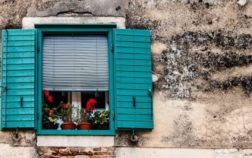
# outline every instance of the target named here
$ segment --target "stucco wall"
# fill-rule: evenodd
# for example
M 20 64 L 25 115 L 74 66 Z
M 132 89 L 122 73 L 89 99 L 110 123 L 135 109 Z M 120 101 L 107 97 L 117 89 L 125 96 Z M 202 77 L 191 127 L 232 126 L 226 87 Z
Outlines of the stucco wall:
M 155 127 L 153 131 L 148 133 L 140 133 L 141 139 L 139 146 L 179 147 L 208 148 L 252 148 L 252 106 L 251 102 L 252 80 L 251 58 L 252 42 L 252 5 L 250 1 L 242 6 L 238 4 L 236 0 L 222 1 L 213 0 L 159 1 L 131 0 L 129 3 L 126 22 L 128 28 L 149 28 L 152 32 L 153 72 L 158 79 L 155 83 L 154 104 L 154 109 Z M 129 145 L 125 140 L 127 136 L 116 140 L 119 146 Z
M 135 150 L 135 147 L 142 148 L 174 148 L 223 149 L 228 148 L 247 149 L 252 148 L 252 101 L 251 97 L 252 85 L 252 0 L 175 0 L 171 1 L 163 0 L 133 0 L 125 1 L 115 0 L 111 1 L 67 0 L 39 0 L 35 1 L 15 0 L 0 0 L 0 28 L 20 28 L 23 17 L 89 17 L 103 16 L 108 17 L 126 17 L 126 28 L 137 28 L 150 29 L 152 33 L 152 44 L 154 84 L 154 130 L 150 132 L 138 132 L 139 143 L 133 145 L 128 141 L 129 133 L 120 132 L 116 135 L 115 144 L 119 151 L 118 155 Z M 230 150 L 226 153 L 212 151 L 215 157 L 249 157 L 250 153 L 244 154 L 244 150 Z M 11 144 L 11 133 L 0 132 L 1 142 Z M 33 132 L 28 132 L 27 137 L 23 137 L 24 143 L 29 138 L 33 137 Z M 31 147 L 35 145 L 31 143 L 27 144 Z

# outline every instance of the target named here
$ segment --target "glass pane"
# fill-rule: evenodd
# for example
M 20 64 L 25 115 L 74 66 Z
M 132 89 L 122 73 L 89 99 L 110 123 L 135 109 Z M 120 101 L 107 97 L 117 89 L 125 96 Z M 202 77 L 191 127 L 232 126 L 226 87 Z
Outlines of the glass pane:
M 63 130 L 70 129 L 74 130 L 76 129 L 81 130 L 94 129 L 98 130 L 100 129 L 104 130 L 105 129 L 109 129 L 109 105 L 108 92 L 75 92 L 57 91 L 53 91 L 43 90 L 43 126 L 42 124 L 43 129 L 52 129 Z
M 62 36 L 45 36 L 43 42 L 43 122 L 42 129 L 69 130 L 88 130 L 92 129 L 99 130 L 109 129 L 109 111 L 108 70 L 108 50 L 107 37 L 103 35 L 73 36 L 66 35 Z

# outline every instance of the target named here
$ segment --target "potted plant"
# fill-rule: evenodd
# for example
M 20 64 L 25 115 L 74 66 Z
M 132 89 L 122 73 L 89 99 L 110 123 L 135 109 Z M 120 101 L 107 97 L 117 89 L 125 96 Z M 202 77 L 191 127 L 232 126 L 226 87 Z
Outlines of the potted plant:
M 92 118 L 93 111 L 95 107 L 97 104 L 97 103 L 96 99 L 92 98 L 91 98 L 87 101 L 85 109 L 84 108 L 81 112 L 81 122 L 79 124 L 79 129 L 86 130 L 87 130 L 91 129 L 92 125 L 90 122 L 91 122 Z
M 81 109 L 81 113 L 80 122 L 78 126 L 80 130 L 90 130 L 91 128 L 90 117 L 91 119 L 91 113 L 89 113 L 85 112 L 84 108 L 82 111 Z
M 57 111 L 53 108 L 49 108 L 47 104 L 44 104 L 43 109 L 43 129 L 57 129 L 58 126 L 57 125 L 58 116 L 55 111 Z
M 53 97 L 48 90 L 43 90 L 43 121 L 42 128 L 45 129 L 57 129 L 57 123 L 58 115 L 56 114 L 57 112 L 56 108 L 52 108 L 53 101 Z
M 96 111 L 94 114 L 92 122 L 93 122 L 93 127 L 97 129 L 108 129 L 109 127 L 109 111 L 105 110 L 107 111 Z
M 76 125 L 73 123 L 72 118 L 72 112 L 73 106 L 67 103 L 59 103 L 62 105 L 61 108 L 61 116 L 63 121 L 64 121 L 62 125 L 61 126 L 62 129 L 67 130 L 72 130 L 76 128 Z

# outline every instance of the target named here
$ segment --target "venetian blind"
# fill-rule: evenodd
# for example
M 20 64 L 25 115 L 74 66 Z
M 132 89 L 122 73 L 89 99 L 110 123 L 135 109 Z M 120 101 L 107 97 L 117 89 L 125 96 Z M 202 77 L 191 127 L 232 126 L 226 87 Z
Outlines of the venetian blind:
M 108 91 L 108 44 L 107 37 L 102 35 L 85 35 L 83 36 L 45 36 L 43 39 L 43 88 L 48 90 L 61 91 Z

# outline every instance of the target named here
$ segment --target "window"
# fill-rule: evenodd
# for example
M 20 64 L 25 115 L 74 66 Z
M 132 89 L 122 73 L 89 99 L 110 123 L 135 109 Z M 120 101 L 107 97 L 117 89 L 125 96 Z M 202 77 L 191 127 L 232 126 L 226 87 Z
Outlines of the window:
M 57 35 L 43 35 L 42 67 L 43 75 L 42 81 L 43 83 L 43 114 L 42 129 L 55 129 L 89 130 L 93 129 L 100 130 L 107 130 L 109 127 L 109 93 L 108 78 L 109 74 L 108 69 L 108 41 L 106 35 L 85 35 L 75 34 L 69 35 L 65 34 Z M 57 121 L 62 123 L 57 124 Z
M 151 55 L 150 50 L 150 32 L 145 30 L 138 30 L 116 29 L 116 25 L 37 25 L 36 29 L 24 30 L 20 29 L 8 30 L 3 31 L 2 77 L 1 116 L 1 129 L 29 128 L 37 129 L 37 134 L 44 135 L 114 135 L 116 130 L 149 130 L 153 128 L 152 105 Z M 61 125 L 68 123 L 66 128 Z M 91 123 L 88 126 L 85 122 Z
M 47 28 L 38 28 L 40 41 L 39 42 L 41 48 L 38 59 L 40 63 L 39 72 L 38 76 L 42 75 L 41 80 L 38 84 L 39 90 L 41 94 L 37 94 L 42 97 L 42 105 L 39 101 L 41 113 L 40 116 L 42 125 L 38 125 L 40 133 L 45 134 L 56 134 L 60 133 L 69 134 L 95 134 L 100 133 L 105 135 L 114 133 L 114 114 L 113 101 L 111 104 L 109 100 L 113 100 L 113 93 L 112 84 L 110 79 L 113 74 L 112 64 L 110 62 L 112 54 L 111 49 L 111 40 L 112 28 L 100 28 L 92 29 L 88 28 L 84 29 L 68 28 L 59 29 Z

